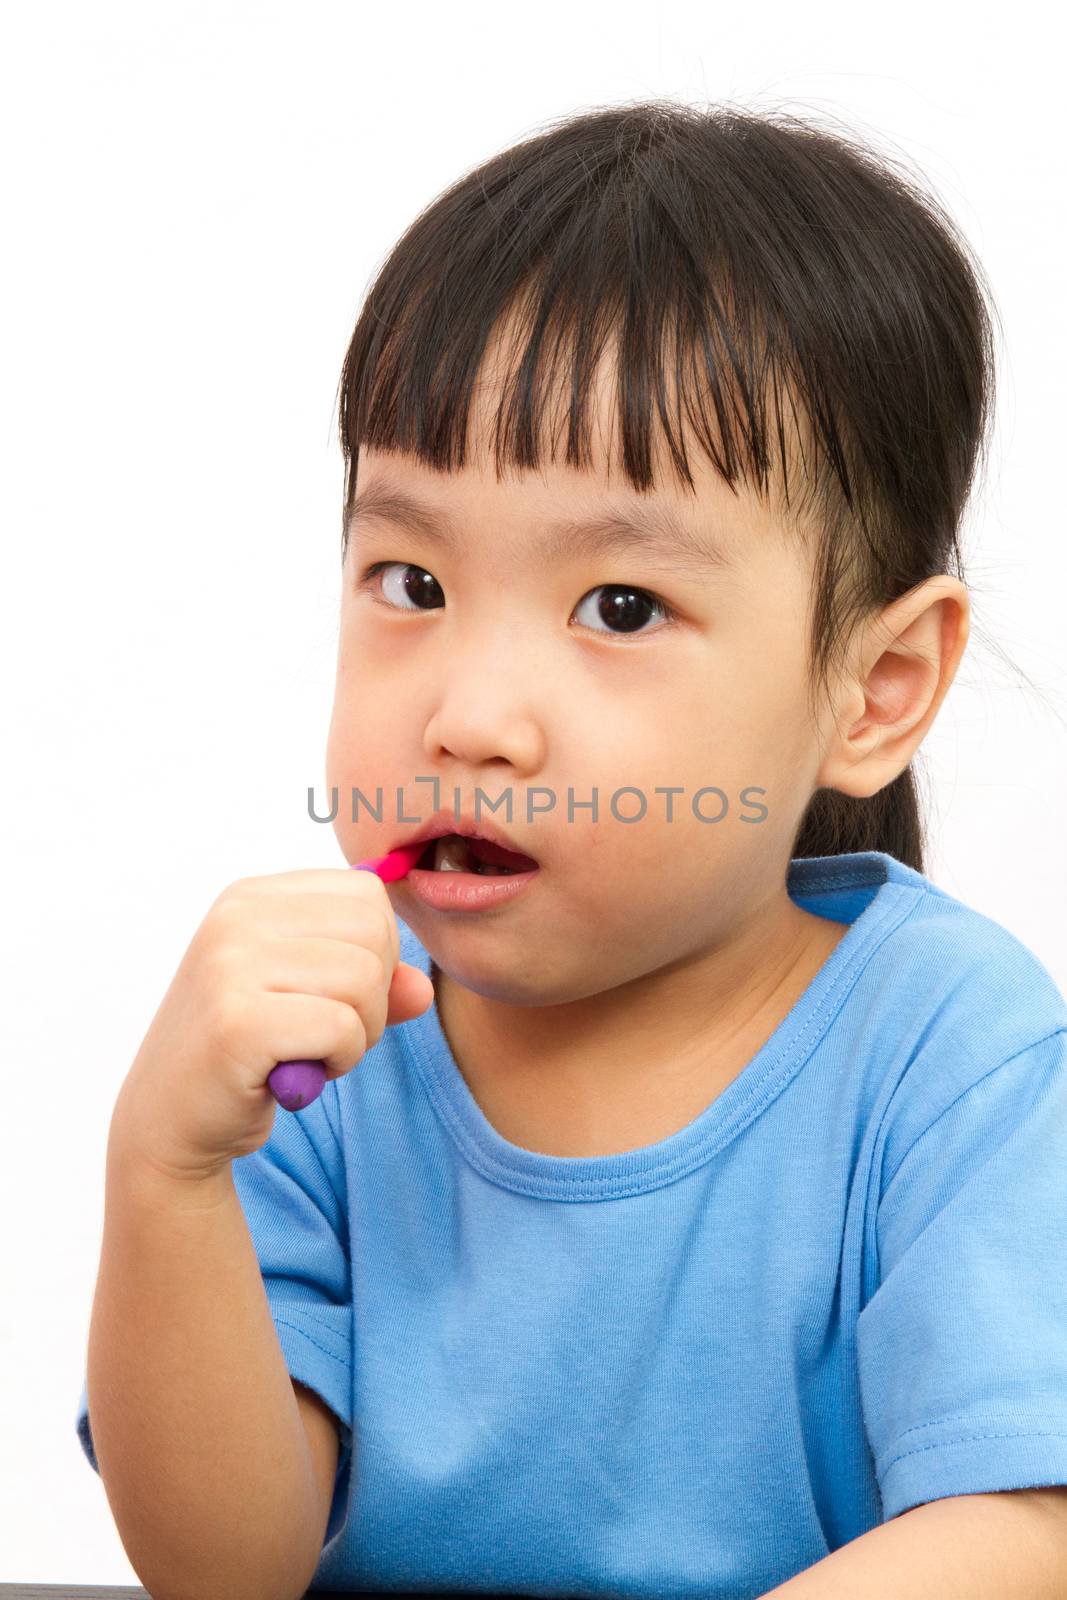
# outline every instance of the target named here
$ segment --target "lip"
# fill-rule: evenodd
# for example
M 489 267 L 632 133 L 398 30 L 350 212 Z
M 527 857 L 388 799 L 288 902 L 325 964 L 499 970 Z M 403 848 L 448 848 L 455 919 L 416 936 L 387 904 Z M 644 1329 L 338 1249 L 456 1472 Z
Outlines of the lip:
M 440 808 L 417 832 L 395 841 L 391 848 L 426 843 L 435 838 L 454 833 L 470 838 L 481 838 L 497 845 L 508 851 L 522 855 L 534 860 L 531 852 L 523 848 L 492 821 L 479 817 L 477 821 L 466 811 L 462 811 L 458 817 L 454 809 Z M 517 873 L 516 877 L 529 877 L 531 873 Z M 450 876 L 475 876 L 470 874 L 450 874 Z M 441 874 L 431 874 L 437 878 Z
M 497 877 L 454 871 L 441 873 L 430 869 L 412 868 L 398 884 L 398 888 L 408 886 L 415 897 L 423 904 L 435 910 L 469 913 L 489 910 L 522 894 L 540 874 L 540 868 Z

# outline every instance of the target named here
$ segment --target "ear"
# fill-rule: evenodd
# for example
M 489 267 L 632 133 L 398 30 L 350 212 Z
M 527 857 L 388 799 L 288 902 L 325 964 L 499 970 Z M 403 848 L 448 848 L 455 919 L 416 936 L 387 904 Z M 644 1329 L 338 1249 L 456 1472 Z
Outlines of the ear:
M 874 795 L 903 771 L 929 729 L 954 678 L 970 631 L 970 603 L 964 584 L 943 573 L 924 581 L 888 606 L 860 628 L 835 697 L 833 727 L 815 783 L 860 799 Z

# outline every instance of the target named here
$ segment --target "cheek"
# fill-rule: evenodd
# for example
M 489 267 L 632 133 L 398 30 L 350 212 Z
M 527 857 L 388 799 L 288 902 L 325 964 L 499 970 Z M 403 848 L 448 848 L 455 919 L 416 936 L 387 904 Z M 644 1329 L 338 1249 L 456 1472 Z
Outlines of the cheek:
M 798 727 L 806 727 L 810 720 L 806 698 L 805 661 L 796 632 L 796 619 L 780 615 L 746 631 L 728 655 L 729 667 L 705 699 L 707 725 L 726 748 L 774 759 L 795 748 Z
M 353 785 L 361 788 L 373 800 L 375 786 L 387 784 L 396 764 L 396 719 L 381 695 L 376 699 L 362 687 L 357 688 L 356 675 L 338 676 L 326 742 L 325 767 L 327 785 L 338 787 L 347 798 Z
M 353 723 L 345 704 L 345 698 L 339 686 L 334 701 L 326 748 L 326 782 L 331 786 L 344 784 L 346 771 L 351 762 L 353 741 L 351 733 Z
M 684 828 L 694 796 L 702 789 L 722 790 L 722 797 L 709 793 L 698 801 L 703 815 L 714 816 L 727 804 L 729 818 L 775 799 L 779 806 L 806 773 L 813 741 L 801 660 L 792 656 L 793 640 L 784 624 L 778 644 L 753 632 L 730 648 L 729 640 L 681 676 L 666 702 L 632 725 L 632 739 L 604 745 L 603 763 L 606 773 L 621 784 L 641 785 L 647 797 L 647 816 L 666 819 L 667 795 L 654 793 L 657 787 L 681 787 L 685 792 L 673 797 L 673 815 Z M 706 840 L 727 830 L 697 825 L 698 836 Z M 759 799 L 743 797 L 747 790 L 764 790 Z M 634 812 L 640 809 L 635 798 L 631 803 Z

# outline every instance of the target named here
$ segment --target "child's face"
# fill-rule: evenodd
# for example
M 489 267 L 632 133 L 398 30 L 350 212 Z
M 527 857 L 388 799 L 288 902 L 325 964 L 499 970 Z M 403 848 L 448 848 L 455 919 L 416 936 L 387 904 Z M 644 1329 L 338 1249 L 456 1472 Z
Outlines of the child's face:
M 327 756 L 327 784 L 338 789 L 337 837 L 349 862 L 381 854 L 418 834 L 434 807 L 430 775 L 441 779 L 440 804 L 473 813 L 476 788 L 494 800 L 510 790 L 512 810 L 482 808 L 541 869 L 522 894 L 488 912 L 445 912 L 424 906 L 405 880 L 389 886 L 391 902 L 445 972 L 485 996 L 516 1004 L 553 1004 L 592 995 L 716 948 L 782 893 L 791 842 L 818 779 L 820 756 L 806 696 L 810 556 L 742 484 L 736 497 L 701 454 L 689 453 L 698 493 L 684 494 L 655 462 L 656 492 L 639 497 L 598 452 L 592 473 L 555 464 L 499 482 L 485 454 L 456 474 L 437 474 L 409 456 L 360 451 L 357 494 L 387 483 L 417 498 L 454 525 L 455 543 L 439 543 L 379 517 L 354 520 L 345 567 L 335 700 Z M 572 538 L 548 560 L 543 553 L 551 524 L 637 503 L 670 509 L 696 542 L 720 557 L 684 565 L 662 548 L 597 555 Z M 381 786 L 384 820 L 351 816 L 353 787 L 374 803 Z M 527 815 L 528 789 L 553 795 L 554 809 Z M 418 569 L 424 589 L 414 601 L 403 584 L 406 563 Z M 611 603 L 632 620 L 630 632 L 612 623 Z M 371 563 L 396 563 L 360 585 Z M 584 806 L 598 791 L 598 821 Z M 677 614 L 668 622 L 657 601 Z

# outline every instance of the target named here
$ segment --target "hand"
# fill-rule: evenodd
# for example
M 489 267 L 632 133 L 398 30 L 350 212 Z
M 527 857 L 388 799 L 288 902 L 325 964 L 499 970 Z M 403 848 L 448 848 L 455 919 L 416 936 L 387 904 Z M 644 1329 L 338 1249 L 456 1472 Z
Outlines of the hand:
M 220 893 L 195 933 L 122 1086 L 112 1115 L 107 1161 L 133 1159 L 174 1178 L 214 1178 L 232 1159 L 260 1148 L 269 1137 L 278 1107 L 266 1080 L 279 1061 L 301 1058 L 324 1060 L 329 1081 L 353 1069 L 388 1026 L 421 1015 L 434 1000 L 433 983 L 418 969 L 400 960 L 396 917 L 385 886 L 375 874 L 342 868 L 305 870 L 239 880 Z

